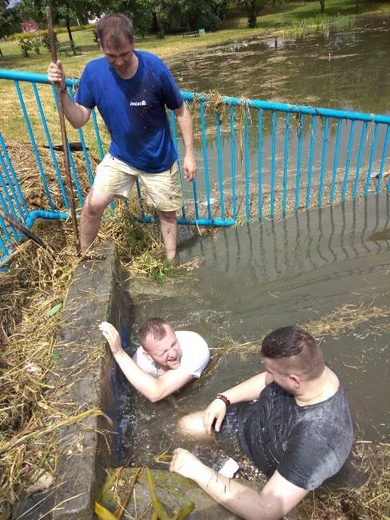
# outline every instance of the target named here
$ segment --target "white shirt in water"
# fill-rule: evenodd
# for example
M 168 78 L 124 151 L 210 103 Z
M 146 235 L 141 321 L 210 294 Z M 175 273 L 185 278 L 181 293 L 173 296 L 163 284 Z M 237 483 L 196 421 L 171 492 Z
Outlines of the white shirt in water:
M 208 363 L 210 355 L 208 346 L 205 340 L 197 333 L 190 331 L 175 331 L 177 338 L 178 338 L 182 355 L 180 365 L 176 370 L 192 376 L 196 378 L 199 378 Z M 147 356 L 142 346 L 140 346 L 137 350 L 132 359 L 136 362 L 139 367 L 149 374 L 156 377 L 161 375 L 159 372 L 155 362 Z

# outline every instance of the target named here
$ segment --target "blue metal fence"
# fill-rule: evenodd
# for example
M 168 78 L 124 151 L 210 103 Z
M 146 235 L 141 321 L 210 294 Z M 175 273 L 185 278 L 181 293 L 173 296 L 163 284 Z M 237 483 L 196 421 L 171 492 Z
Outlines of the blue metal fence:
M 386 189 L 390 191 L 389 162 L 390 116 L 385 116 L 219 96 L 216 92 L 208 95 L 183 92 L 183 97 L 191 107 L 193 115 L 198 172 L 197 180 L 189 184 L 183 179 L 184 204 L 178 219 L 179 223 L 203 226 L 229 226 L 238 222 L 280 217 L 290 211 L 331 204 Z M 12 117 L 18 125 L 17 139 L 27 156 L 27 166 L 15 158 L 15 140 L 9 130 L 0 134 L 0 208 L 15 219 L 30 228 L 37 218 L 69 218 L 69 206 L 61 169 L 61 153 L 55 143 L 60 140 L 58 117 L 52 107 L 58 106 L 56 91 L 48 82 L 46 75 L 0 69 L 0 81 L 8 81 L 7 88 L 13 109 Z M 110 138 L 98 114 L 93 110 L 90 124 L 82 129 L 69 130 L 68 140 L 77 139 L 77 152 L 69 145 L 70 164 L 78 207 L 82 207 L 85 195 L 92 183 L 94 166 L 104 155 Z M 19 232 L 0 217 L 0 247 L 5 260 L 21 237 Z M 146 223 L 155 218 L 143 201 L 143 188 L 138 185 L 137 196 L 142 202 L 134 205 L 134 214 Z M 174 138 L 180 157 L 184 153 L 181 137 L 177 132 L 174 113 L 170 118 Z M 26 189 L 32 184 L 39 195 L 32 205 Z M 71 97 L 77 87 L 78 79 L 67 79 L 67 86 Z

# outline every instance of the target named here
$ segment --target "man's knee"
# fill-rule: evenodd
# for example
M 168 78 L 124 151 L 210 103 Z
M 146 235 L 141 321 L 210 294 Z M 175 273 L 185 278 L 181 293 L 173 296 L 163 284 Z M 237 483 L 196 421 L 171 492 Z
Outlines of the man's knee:
M 197 437 L 210 437 L 208 433 L 206 432 L 203 421 L 204 417 L 204 411 L 200 411 L 182 417 L 178 422 L 176 428 L 179 432 L 187 434 L 195 435 Z
M 103 194 L 98 194 L 91 190 L 87 196 L 82 210 L 82 216 L 86 218 L 97 219 L 101 218 L 104 211 L 110 203 L 113 197 L 109 195 Z
M 167 223 L 174 224 L 176 223 L 176 211 L 166 211 L 156 210 L 157 214 L 161 220 Z

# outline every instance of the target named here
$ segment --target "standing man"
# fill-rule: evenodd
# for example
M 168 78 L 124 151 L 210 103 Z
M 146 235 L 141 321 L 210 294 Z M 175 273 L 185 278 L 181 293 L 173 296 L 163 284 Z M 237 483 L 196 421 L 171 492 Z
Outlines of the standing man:
M 119 333 L 109 322 L 101 322 L 99 328 L 109 344 L 112 354 L 128 381 L 142 394 L 152 402 L 157 402 L 184 386 L 195 378 L 199 378 L 209 361 L 209 348 L 204 339 L 197 333 L 190 331 L 175 331 L 168 321 L 160 318 L 151 318 L 141 325 L 138 332 L 138 337 L 141 344 L 132 359 L 123 349 Z
M 128 196 L 138 177 L 146 187 L 149 202 L 154 206 L 159 217 L 167 260 L 173 263 L 176 255 L 177 233 L 176 211 L 180 209 L 183 202 L 181 188 L 178 176 L 177 157 L 166 113 L 166 107 L 174 111 L 180 127 L 185 147 L 183 170 L 186 181 L 192 181 L 196 175 L 196 164 L 193 146 L 192 120 L 190 113 L 168 68 L 157 56 L 143 51 L 136 51 L 132 22 L 122 14 L 108 14 L 97 23 L 96 30 L 103 57 L 90 61 L 83 71 L 74 102 L 69 96 L 65 83 L 66 76 L 60 60 L 48 66 L 48 77 L 51 83 L 60 85 L 65 116 L 74 128 L 79 128 L 86 124 L 93 108 L 97 107 L 109 131 L 112 140 L 107 154 L 97 168 L 93 185 L 86 198 L 81 217 L 80 235 L 82 251 L 87 249 L 96 238 L 100 225 L 102 214 L 115 195 Z
M 335 373 L 325 365 L 322 353 L 316 341 L 307 331 L 294 327 L 285 327 L 268 334 L 263 341 L 261 353 L 266 371 L 218 395 L 205 411 L 184 417 L 180 422 L 181 428 L 194 434 L 209 435 L 213 429 L 222 436 L 228 434 L 238 436 L 242 450 L 269 480 L 260 492 L 217 473 L 186 450 L 180 449 L 175 450 L 170 470 L 192 479 L 209 495 L 227 509 L 242 518 L 257 520 L 279 520 L 296 506 L 305 496 L 339 471 L 347 458 L 352 446 L 353 431 L 350 413 L 344 389 Z

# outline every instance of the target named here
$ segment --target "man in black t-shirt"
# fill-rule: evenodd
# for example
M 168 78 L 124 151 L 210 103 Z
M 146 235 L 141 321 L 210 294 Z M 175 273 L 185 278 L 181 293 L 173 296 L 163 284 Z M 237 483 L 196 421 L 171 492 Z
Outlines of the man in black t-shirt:
M 237 434 L 243 451 L 270 480 L 259 493 L 233 480 L 216 473 L 189 452 L 180 448 L 175 451 L 170 470 L 192 479 L 213 498 L 230 511 L 245 519 L 268 520 L 278 520 L 290 511 L 312 490 L 339 471 L 347 458 L 352 446 L 353 428 L 348 404 L 344 390 L 336 374 L 325 365 L 322 353 L 316 341 L 307 331 L 294 327 L 284 327 L 273 332 L 264 338 L 261 351 L 266 371 L 218 395 L 206 410 L 185 417 L 179 422 L 180 429 L 199 435 L 210 435 L 213 430 L 223 433 L 232 428 Z

